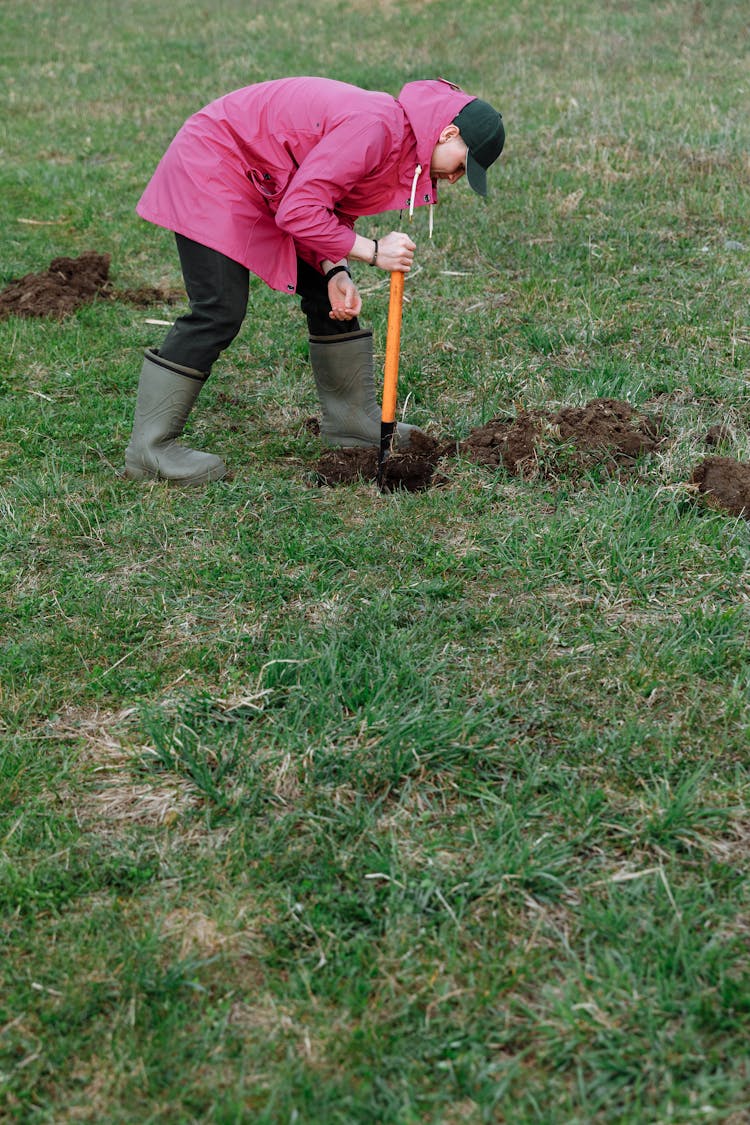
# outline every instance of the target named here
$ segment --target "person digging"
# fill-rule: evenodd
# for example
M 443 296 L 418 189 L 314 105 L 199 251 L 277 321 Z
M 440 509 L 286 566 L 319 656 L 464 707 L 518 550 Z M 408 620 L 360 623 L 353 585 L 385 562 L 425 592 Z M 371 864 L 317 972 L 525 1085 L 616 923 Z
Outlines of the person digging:
M 348 266 L 353 259 L 389 272 L 410 270 L 416 245 L 407 234 L 396 230 L 377 241 L 355 233 L 354 222 L 362 216 L 436 203 L 440 181 L 453 184 L 465 174 L 473 191 L 486 196 L 486 170 L 501 154 L 505 137 L 502 116 L 488 104 L 442 79 L 406 83 L 397 98 L 325 78 L 301 77 L 275 80 L 239 89 L 215 100 L 187 120 L 168 147 L 136 208 L 140 217 L 174 232 L 190 311 L 176 320 L 159 347 L 146 350 L 139 381 L 132 434 L 125 456 L 125 475 L 132 480 L 161 479 L 192 486 L 223 478 L 228 470 L 220 457 L 179 443 L 185 424 L 215 361 L 238 334 L 247 311 L 250 271 L 274 290 L 299 295 L 309 331 L 309 354 L 321 410 L 321 439 L 333 447 L 378 446 L 381 414 L 375 397 L 372 331 L 360 327 L 361 298 Z M 399 422 L 396 437 L 399 450 L 408 448 L 414 427 Z

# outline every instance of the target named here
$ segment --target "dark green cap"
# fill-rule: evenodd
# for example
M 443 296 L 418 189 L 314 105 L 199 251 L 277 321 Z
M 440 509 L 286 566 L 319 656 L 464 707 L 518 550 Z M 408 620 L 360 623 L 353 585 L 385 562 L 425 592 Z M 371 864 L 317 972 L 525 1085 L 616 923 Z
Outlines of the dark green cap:
M 466 173 L 471 188 L 483 197 L 487 195 L 486 169 L 501 155 L 505 139 L 505 133 L 501 114 L 485 101 L 475 99 L 468 103 L 453 120 L 468 148 Z

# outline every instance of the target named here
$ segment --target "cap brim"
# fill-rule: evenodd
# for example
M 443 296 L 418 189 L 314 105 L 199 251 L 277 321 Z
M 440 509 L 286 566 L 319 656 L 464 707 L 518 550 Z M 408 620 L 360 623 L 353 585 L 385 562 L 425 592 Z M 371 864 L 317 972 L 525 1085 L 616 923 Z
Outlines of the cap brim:
M 474 158 L 470 152 L 467 152 L 466 169 L 466 174 L 470 186 L 479 196 L 487 197 L 487 182 L 486 171 Z

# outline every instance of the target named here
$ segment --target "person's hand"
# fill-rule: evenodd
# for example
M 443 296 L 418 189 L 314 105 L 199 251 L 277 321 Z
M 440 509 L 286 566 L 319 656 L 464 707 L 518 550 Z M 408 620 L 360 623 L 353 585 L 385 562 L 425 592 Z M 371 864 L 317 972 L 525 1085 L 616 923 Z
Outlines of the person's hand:
M 406 233 L 393 231 L 379 241 L 376 265 L 381 268 L 390 272 L 401 272 L 408 273 L 412 264 L 416 245 Z
M 349 321 L 358 316 L 362 307 L 362 301 L 356 286 L 352 279 L 344 272 L 339 272 L 328 283 L 328 295 L 332 307 L 329 316 L 332 320 L 343 321 Z

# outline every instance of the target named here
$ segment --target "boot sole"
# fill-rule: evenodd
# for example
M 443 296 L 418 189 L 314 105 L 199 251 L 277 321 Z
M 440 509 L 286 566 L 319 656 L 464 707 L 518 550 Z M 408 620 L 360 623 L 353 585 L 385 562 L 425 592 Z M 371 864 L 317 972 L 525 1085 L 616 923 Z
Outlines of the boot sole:
M 379 436 L 376 440 L 369 441 L 357 438 L 332 440 L 327 438 L 323 439 L 324 443 L 331 448 L 379 448 L 380 441 Z M 396 439 L 394 442 L 394 448 L 400 452 L 405 452 L 409 450 L 411 444 L 410 440 Z
M 354 438 L 334 439 L 323 437 L 323 443 L 331 448 L 371 448 L 379 446 L 379 439 L 369 441 L 364 439 Z
M 170 485 L 188 487 L 200 485 L 224 479 L 227 475 L 226 467 L 216 468 L 200 475 L 183 478 L 170 478 L 162 476 L 158 471 L 154 471 L 126 463 L 124 471 L 124 477 L 129 480 L 138 481 L 159 480 L 164 481 Z

